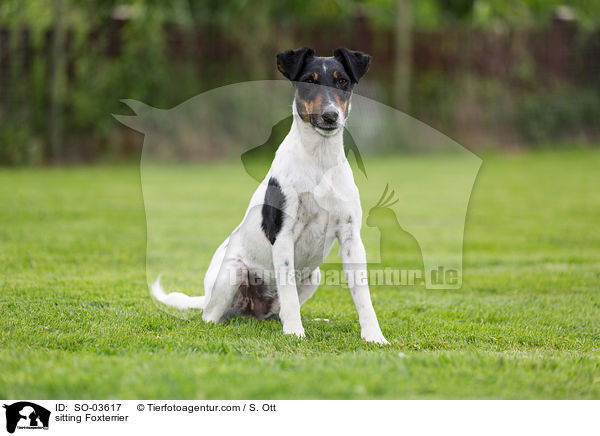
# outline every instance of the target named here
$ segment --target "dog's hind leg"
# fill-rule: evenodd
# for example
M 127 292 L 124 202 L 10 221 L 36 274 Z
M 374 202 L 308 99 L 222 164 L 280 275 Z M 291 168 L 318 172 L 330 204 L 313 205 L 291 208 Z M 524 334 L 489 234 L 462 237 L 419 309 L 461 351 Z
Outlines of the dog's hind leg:
M 300 305 L 302 305 L 309 299 L 313 296 L 318 287 L 320 283 L 321 277 L 321 272 L 318 266 L 309 276 L 298 283 L 297 287 Z
M 232 309 L 234 298 L 240 287 L 247 280 L 248 274 L 246 267 L 238 260 L 231 260 L 225 259 L 222 263 L 210 293 L 210 298 L 205 307 L 202 316 L 203 320 L 207 322 L 218 322 Z
M 215 285 L 217 278 L 225 257 L 229 243 L 230 238 L 228 237 L 217 249 L 211 260 L 210 264 L 205 275 L 204 282 L 204 287 L 205 305 L 210 301 L 211 295 Z

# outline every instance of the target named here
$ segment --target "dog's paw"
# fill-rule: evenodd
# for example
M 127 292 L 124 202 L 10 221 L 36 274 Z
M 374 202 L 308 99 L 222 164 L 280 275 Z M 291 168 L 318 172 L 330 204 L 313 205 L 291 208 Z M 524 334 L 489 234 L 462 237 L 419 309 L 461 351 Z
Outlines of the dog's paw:
M 305 331 L 303 327 L 302 326 L 288 327 L 284 326 L 282 331 L 286 334 L 290 335 L 294 335 L 299 338 L 304 338 L 305 336 Z
M 381 331 L 379 330 L 377 331 L 363 331 L 361 334 L 362 339 L 366 341 L 367 342 L 373 343 L 381 345 L 388 345 L 389 343 L 383 335 Z
M 217 317 L 208 313 L 203 313 L 202 318 L 204 322 L 208 323 L 212 323 L 216 324 L 220 322 L 220 317 Z

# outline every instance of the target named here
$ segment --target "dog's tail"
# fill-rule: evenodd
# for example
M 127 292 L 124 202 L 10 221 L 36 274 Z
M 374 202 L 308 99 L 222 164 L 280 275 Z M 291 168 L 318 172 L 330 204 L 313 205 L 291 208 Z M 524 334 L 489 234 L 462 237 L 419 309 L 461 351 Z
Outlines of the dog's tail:
M 178 292 L 174 292 L 167 294 L 162 287 L 160 283 L 160 274 L 151 287 L 152 295 L 161 303 L 181 310 L 188 309 L 204 309 L 205 305 L 205 296 L 194 296 L 194 297 Z

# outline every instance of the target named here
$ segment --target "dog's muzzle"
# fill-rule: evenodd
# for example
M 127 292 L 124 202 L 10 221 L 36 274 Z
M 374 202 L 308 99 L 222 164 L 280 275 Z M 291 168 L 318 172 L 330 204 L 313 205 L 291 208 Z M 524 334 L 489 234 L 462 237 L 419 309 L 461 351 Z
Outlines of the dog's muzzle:
M 339 111 L 335 108 L 329 108 L 320 114 L 310 114 L 309 118 L 311 123 L 316 130 L 326 135 L 335 133 L 339 128 L 343 127 L 343 123 L 340 123 L 341 119 Z

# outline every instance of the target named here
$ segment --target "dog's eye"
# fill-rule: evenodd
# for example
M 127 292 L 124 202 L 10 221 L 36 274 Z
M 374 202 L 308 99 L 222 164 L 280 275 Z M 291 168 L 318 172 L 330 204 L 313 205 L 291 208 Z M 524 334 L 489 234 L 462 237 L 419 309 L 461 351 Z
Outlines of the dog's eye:
M 310 77 L 306 79 L 305 78 L 304 82 L 309 83 L 314 83 L 314 78 L 312 77 Z
M 337 80 L 337 85 L 342 86 L 344 86 L 349 82 L 345 79 L 341 78 Z

